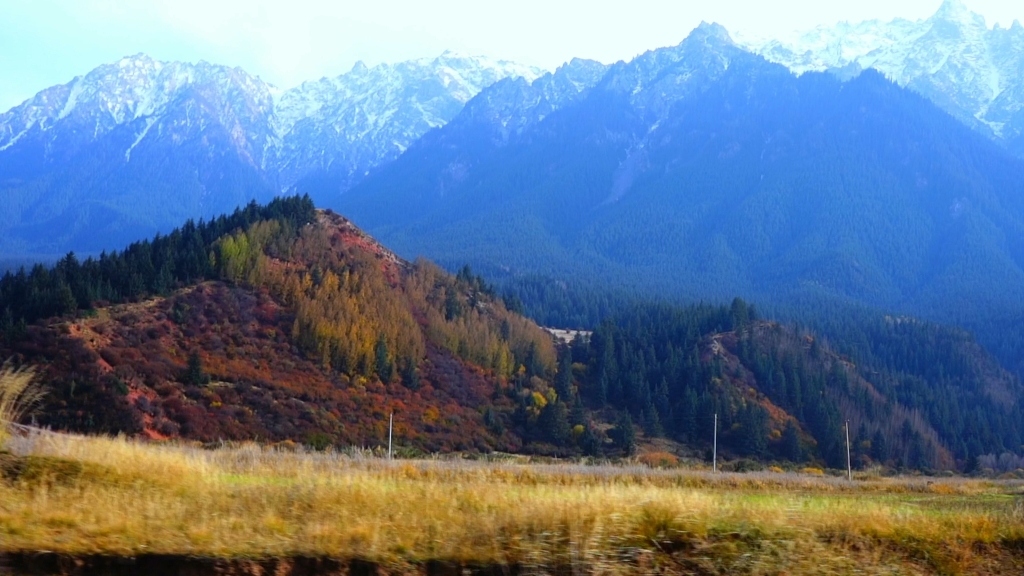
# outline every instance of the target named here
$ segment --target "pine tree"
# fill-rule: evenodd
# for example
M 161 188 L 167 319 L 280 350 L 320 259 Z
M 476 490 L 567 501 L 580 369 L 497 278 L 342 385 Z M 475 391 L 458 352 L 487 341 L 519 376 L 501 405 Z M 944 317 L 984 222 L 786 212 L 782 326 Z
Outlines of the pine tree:
M 186 369 L 181 377 L 181 381 L 187 385 L 202 386 L 210 382 L 210 378 L 203 370 L 202 360 L 197 351 L 192 351 L 189 355 Z
M 5 307 L 3 314 L 0 317 L 0 337 L 8 340 L 12 340 L 15 324 L 14 317 L 10 307 Z
M 569 416 L 569 421 L 571 425 L 586 425 L 587 423 L 585 408 L 582 402 L 578 396 L 576 396 Z
M 750 320 L 750 316 L 746 302 L 739 298 L 735 298 L 732 303 L 730 313 L 732 324 L 732 329 L 735 331 L 739 331 L 743 329 Z
M 555 389 L 560 399 L 566 402 L 570 401 L 572 394 L 572 363 L 571 350 L 567 347 L 562 347 L 559 351 L 559 368 L 556 376 Z
M 381 382 L 386 383 L 390 382 L 393 376 L 394 370 L 394 365 L 390 358 L 387 343 L 383 333 L 378 338 L 375 348 L 375 367 L 377 375 Z
M 798 430 L 792 421 L 788 421 L 781 438 L 781 444 L 782 456 L 788 460 L 795 463 L 800 462 L 804 460 L 803 451 L 800 442 Z
M 642 424 L 645 434 L 651 438 L 664 436 L 664 431 L 657 411 L 652 404 L 648 404 L 648 406 L 643 410 L 642 415 L 643 419 Z
M 504 424 L 501 418 L 490 405 L 485 410 L 483 416 L 483 421 L 488 430 L 497 435 L 503 434 L 505 430 Z
M 78 304 L 70 287 L 65 282 L 59 282 L 57 289 L 57 306 L 56 313 L 61 315 L 68 314 L 74 314 L 77 312 Z
M 683 396 L 680 406 L 677 410 L 676 427 L 676 432 L 679 438 L 685 442 L 694 442 L 698 439 L 697 428 L 697 413 L 699 400 L 696 394 L 692 388 L 688 388 Z
M 620 414 L 615 426 L 610 432 L 616 447 L 627 455 L 632 455 L 636 449 L 636 438 L 634 426 L 632 420 L 627 412 L 623 411 Z
M 404 365 L 402 371 L 402 384 L 407 388 L 414 391 L 418 389 L 420 385 L 420 381 L 417 372 L 416 362 L 411 357 L 404 362 Z
M 579 446 L 585 455 L 590 456 L 598 456 L 602 454 L 601 446 L 601 442 L 600 438 L 592 425 L 588 424 L 585 424 L 585 429 L 579 440 Z
M 538 425 L 542 435 L 545 440 L 557 446 L 566 446 L 571 438 L 571 430 L 568 419 L 568 412 L 564 402 L 558 401 L 550 402 L 542 409 L 538 419 Z
M 925 447 L 923 439 L 920 434 L 914 431 L 909 444 L 907 465 L 912 468 L 923 470 L 930 468 L 931 462 Z
M 452 286 L 446 290 L 445 309 L 445 319 L 450 322 L 462 316 L 463 312 L 462 304 L 458 296 L 456 287 Z
M 594 408 L 599 409 L 603 408 L 608 403 L 608 377 L 606 373 L 602 372 L 598 376 L 594 385 L 593 391 L 589 400 L 590 405 Z
M 871 441 L 871 458 L 875 461 L 881 464 L 885 464 L 889 459 L 889 448 L 885 436 L 879 428 L 874 434 Z
M 740 411 L 740 422 L 742 429 L 741 449 L 746 455 L 758 457 L 764 455 L 767 450 L 768 420 L 768 414 L 764 409 L 757 405 L 749 403 Z

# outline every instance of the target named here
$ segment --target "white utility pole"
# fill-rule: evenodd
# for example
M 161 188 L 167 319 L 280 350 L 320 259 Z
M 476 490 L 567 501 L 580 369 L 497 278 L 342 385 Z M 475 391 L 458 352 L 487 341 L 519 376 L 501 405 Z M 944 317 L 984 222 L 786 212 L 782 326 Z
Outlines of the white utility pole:
M 714 433 L 713 456 L 713 472 L 717 473 L 717 413 L 715 413 L 714 418 Z
M 847 420 L 845 425 L 846 429 L 846 442 L 847 454 L 848 476 L 848 480 L 852 482 L 852 472 L 851 455 L 850 444 L 849 425 L 849 421 Z
M 388 459 L 391 460 L 392 458 L 392 442 L 393 420 L 393 411 L 389 418 L 389 432 L 388 455 Z

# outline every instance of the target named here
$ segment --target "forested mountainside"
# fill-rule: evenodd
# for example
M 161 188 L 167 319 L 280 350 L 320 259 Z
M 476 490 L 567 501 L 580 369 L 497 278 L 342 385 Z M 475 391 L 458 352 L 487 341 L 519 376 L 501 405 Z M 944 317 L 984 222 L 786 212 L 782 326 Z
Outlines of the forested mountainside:
M 1024 164 L 919 96 L 869 71 L 845 83 L 829 74 L 809 73 L 799 76 L 736 48 L 721 27 L 703 26 L 677 47 L 655 51 L 613 67 L 583 97 L 510 136 L 498 132 L 505 119 L 494 115 L 468 116 L 476 101 L 445 127 L 429 134 L 397 160 L 342 197 L 340 208 L 402 255 L 422 254 L 450 267 L 466 261 L 492 279 L 541 275 L 555 282 L 581 282 L 682 300 L 743 298 L 778 305 L 801 302 L 854 303 L 969 327 L 992 348 L 1002 336 L 987 329 L 995 323 L 1024 317 Z M 1000 356 L 1008 363 L 1021 355 L 1008 350 Z
M 318 445 L 378 445 L 388 412 L 399 416 L 396 436 L 401 443 L 426 450 L 517 450 L 523 446 L 514 431 L 487 427 L 483 406 L 510 407 L 509 380 L 540 388 L 555 370 L 555 351 L 550 336 L 524 317 L 510 313 L 476 278 L 456 278 L 425 262 L 410 263 L 400 260 L 338 215 L 315 211 L 309 198 L 275 200 L 265 207 L 252 206 L 199 225 L 191 222 L 169 234 L 82 263 L 70 254 L 51 269 L 40 266 L 1 279 L 3 349 L 18 361 L 44 366 L 50 394 L 38 421 L 56 428 L 92 432 L 123 432 L 161 438 L 293 440 Z
M 875 463 L 923 468 L 973 467 L 979 455 L 1020 450 L 1024 392 L 1019 379 L 1006 372 L 964 333 L 927 325 L 911 318 L 887 318 L 876 324 L 850 323 L 861 331 L 849 330 L 850 341 L 825 341 L 811 331 L 760 320 L 749 306 L 737 298 L 730 308 L 699 306 L 684 309 L 661 305 L 635 307 L 602 323 L 587 342 L 579 340 L 572 347 L 573 360 L 583 364 L 580 392 L 587 405 L 616 407 L 628 411 L 648 434 L 669 436 L 691 444 L 706 445 L 711 439 L 713 413 L 720 415 L 720 441 L 739 455 L 794 460 L 815 456 L 833 467 L 843 467 L 846 456 L 842 424 L 849 421 L 854 455 L 864 465 Z M 870 350 L 863 351 L 857 336 L 867 336 Z M 832 347 L 849 349 L 858 356 L 839 355 Z
M 591 406 L 627 407 L 634 420 L 671 438 L 699 444 L 710 439 L 707 419 L 694 424 L 693 415 L 717 412 L 728 424 L 720 439 L 739 454 L 779 457 L 794 453 L 794 436 L 783 442 L 786 421 L 777 419 L 776 407 L 797 418 L 803 430 L 814 430 L 818 455 L 834 465 L 846 455 L 837 451 L 836 424 L 850 419 L 855 461 L 895 465 L 938 466 L 953 459 L 962 467 L 972 469 L 981 455 L 1018 451 L 1022 412 L 1020 377 L 1008 371 L 965 330 L 908 317 L 889 315 L 861 305 L 804 300 L 799 308 L 773 307 L 771 313 L 801 320 L 782 324 L 759 319 L 753 308 L 737 298 L 730 309 L 706 305 L 682 307 L 659 304 L 638 305 L 635 296 L 578 282 L 560 283 L 534 276 L 506 284 L 506 302 L 545 324 L 595 329 L 589 342 L 574 341 L 573 361 L 583 364 L 580 392 Z M 728 430 L 747 430 L 752 425 L 769 427 L 769 442 L 752 447 L 743 443 L 762 435 L 730 440 Z M 737 390 L 748 393 L 747 402 L 736 402 Z
M 339 215 L 314 209 L 310 199 L 294 197 L 245 208 L 208 222 L 188 223 L 173 232 L 82 263 L 71 253 L 51 268 L 40 265 L 0 278 L 0 354 L 41 368 L 50 390 L 37 422 L 59 429 L 141 435 L 156 439 L 296 441 L 316 447 L 383 444 L 388 414 L 395 413 L 397 444 L 418 450 L 519 451 L 557 455 L 621 456 L 660 436 L 676 441 L 683 452 L 700 457 L 708 447 L 710 419 L 719 414 L 723 456 L 840 465 L 839 430 L 850 420 L 859 464 L 939 469 L 970 468 L 979 456 L 1020 449 L 1022 387 L 966 336 L 951 340 L 910 319 L 889 319 L 873 337 L 873 353 L 853 362 L 811 332 L 763 320 L 741 299 L 728 306 L 638 305 L 608 319 L 589 336 L 563 345 L 518 312 L 516 298 L 504 299 L 467 267 L 454 277 L 425 261 L 403 261 Z

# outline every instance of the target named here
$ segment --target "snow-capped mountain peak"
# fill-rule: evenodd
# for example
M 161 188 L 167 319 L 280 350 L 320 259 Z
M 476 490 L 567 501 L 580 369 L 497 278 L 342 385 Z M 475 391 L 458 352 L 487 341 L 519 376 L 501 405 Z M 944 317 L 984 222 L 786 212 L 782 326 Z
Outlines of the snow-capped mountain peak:
M 130 152 L 149 132 L 153 125 L 172 116 L 180 105 L 203 108 L 203 113 L 194 112 L 174 121 L 175 131 L 201 129 L 211 122 L 226 126 L 237 134 L 236 143 L 251 156 L 260 143 L 251 141 L 252 132 L 240 133 L 234 126 L 265 122 L 272 109 L 269 85 L 237 68 L 230 68 L 206 63 L 160 62 L 144 54 L 136 54 L 101 66 L 64 84 L 49 88 L 0 116 L 0 151 L 8 148 L 29 135 L 46 142 L 46 149 L 62 156 L 72 154 L 80 147 L 121 129 L 133 132 L 134 143 L 126 146 L 125 157 L 130 160 Z
M 116 130 L 125 161 L 130 162 L 135 149 L 157 133 L 180 142 L 187 140 L 185 133 L 199 134 L 210 125 L 221 125 L 246 162 L 280 176 L 281 185 L 286 188 L 311 171 L 343 172 L 345 181 L 360 177 L 369 169 L 396 156 L 428 130 L 445 124 L 475 95 L 498 80 L 509 77 L 522 77 L 531 82 L 545 73 L 539 69 L 507 61 L 447 51 L 438 56 L 372 67 L 357 61 L 347 73 L 310 82 L 282 91 L 239 69 L 205 63 L 161 62 L 141 53 L 104 64 L 64 85 L 53 86 L 0 116 L 0 152 L 32 139 L 46 143 L 43 148 L 64 157 Z
M 971 12 L 961 0 L 944 0 L 936 12 L 931 19 L 936 20 L 943 20 L 968 25 L 978 25 L 985 26 L 985 19 L 982 15 Z
M 869 68 L 877 69 L 901 85 L 916 90 L 964 122 L 1004 141 L 1012 148 L 1024 151 L 1024 80 L 1019 71 L 1024 67 L 1024 30 L 1017 21 L 1011 28 L 989 27 L 982 15 L 973 12 L 959 0 L 945 0 L 931 17 L 915 21 L 899 19 L 888 22 L 874 20 L 857 23 L 842 22 L 834 26 L 822 26 L 785 38 L 768 40 L 738 36 L 740 45 L 798 73 L 809 71 L 843 70 L 847 73 Z
M 487 87 L 504 78 L 521 77 L 530 82 L 544 74 L 542 70 L 507 61 L 447 51 L 436 57 L 369 67 L 358 61 L 347 74 L 305 83 L 280 95 L 276 105 L 276 131 L 279 142 L 277 162 L 280 172 L 282 185 L 286 187 L 313 173 L 330 174 L 339 187 L 334 192 L 342 191 L 372 168 L 394 158 L 430 129 L 444 125 L 456 115 L 467 102 Z
M 0 197 L 5 198 L 6 219 L 0 219 L 0 253 L 24 251 L 29 244 L 41 250 L 59 252 L 65 245 L 85 249 L 107 248 L 186 219 L 226 212 L 254 198 L 263 199 L 303 181 L 303 188 L 326 203 L 381 164 L 395 158 L 423 134 L 450 121 L 477 93 L 499 80 L 515 76 L 531 81 L 542 75 L 543 71 L 516 63 L 449 51 L 434 57 L 391 64 L 355 63 L 349 72 L 281 90 L 242 70 L 203 62 L 163 62 L 141 53 L 104 64 L 61 85 L 50 87 L 0 115 Z M 32 236 L 47 221 L 52 238 Z

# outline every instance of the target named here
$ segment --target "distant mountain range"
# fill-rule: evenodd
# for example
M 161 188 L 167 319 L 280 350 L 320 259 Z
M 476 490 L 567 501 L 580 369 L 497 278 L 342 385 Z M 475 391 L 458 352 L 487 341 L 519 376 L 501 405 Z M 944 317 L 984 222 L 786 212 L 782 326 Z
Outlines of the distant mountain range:
M 325 189 L 336 196 L 370 169 L 395 158 L 423 133 L 448 121 L 482 88 L 511 75 L 534 79 L 542 73 L 527 66 L 446 52 L 437 58 L 369 68 L 359 63 L 347 74 L 302 85 L 283 92 L 240 69 L 204 63 L 159 62 L 141 54 L 100 67 L 66 84 L 50 88 L 0 116 L 0 189 L 8 216 L 0 225 L 0 256 L 56 255 L 71 250 L 95 253 L 168 228 L 184 219 L 213 216 L 254 199 L 263 200 L 301 181 L 333 180 Z
M 159 230 L 167 231 L 173 219 L 208 216 L 253 198 L 272 196 L 276 189 L 263 172 L 275 134 L 270 123 L 274 100 L 268 85 L 242 71 L 209 64 L 160 63 L 141 55 L 100 67 L 64 85 L 49 88 L 0 117 L 0 191 L 5 201 L 6 216 L 0 224 L 0 253 L 8 255 L 51 254 L 69 250 L 99 251 Z
M 341 210 L 407 256 L 423 254 L 452 267 L 468 262 L 492 277 L 539 274 L 683 299 L 742 296 L 770 301 L 859 303 L 968 324 L 984 313 L 1012 324 L 1024 316 L 1024 166 L 1013 152 L 1023 95 L 1018 86 L 1021 27 L 987 29 L 982 19 L 950 0 L 930 20 L 840 26 L 802 35 L 800 43 L 734 41 L 724 27 L 703 24 L 678 46 L 659 49 L 611 66 L 578 58 L 549 73 L 512 63 L 446 53 L 439 58 L 366 68 L 281 91 L 242 70 L 209 64 L 160 63 L 142 55 L 123 59 L 44 92 L 0 116 L 0 191 L 7 211 L 0 225 L 0 259 L 24 261 L 111 249 L 193 218 L 202 218 L 287 191 L 308 192 L 319 205 Z
M 447 52 L 438 57 L 369 68 L 359 63 L 349 72 L 282 91 L 239 69 L 204 63 L 159 62 L 141 54 L 105 65 L 67 83 L 47 89 L 0 116 L 0 190 L 8 216 L 0 222 L 0 260 L 49 259 L 71 250 L 92 253 L 170 228 L 185 218 L 208 217 L 254 199 L 259 201 L 293 188 L 309 192 L 319 204 L 340 206 L 339 196 L 377 168 L 395 160 L 419 138 L 455 118 L 469 102 L 473 115 L 501 115 L 505 123 L 494 137 L 507 138 L 530 127 L 598 83 L 609 66 L 576 59 L 553 74 L 515 63 Z M 987 28 L 982 17 L 971 13 L 956 0 L 947 0 L 933 17 L 920 21 L 870 22 L 823 27 L 790 39 L 740 40 L 737 45 L 798 72 L 829 70 L 846 80 L 871 67 L 929 98 L 943 109 L 1018 154 L 1024 152 L 1024 85 L 1019 72 L 1024 64 L 1024 27 Z M 653 107 L 664 99 L 643 90 Z M 653 59 L 668 57 L 672 49 L 651 52 Z
M 491 278 L 541 274 L 558 281 L 578 281 L 685 300 L 729 298 L 732 294 L 767 302 L 854 302 L 946 321 L 974 321 L 989 314 L 1020 317 L 1024 299 L 1024 162 L 914 93 L 869 70 L 846 82 L 829 73 L 795 74 L 737 47 L 723 27 L 704 24 L 677 47 L 657 50 L 609 68 L 599 81 L 547 115 L 530 106 L 502 108 L 491 103 L 514 85 L 503 81 L 484 91 L 444 128 L 428 133 L 396 161 L 376 171 L 334 205 L 403 255 L 423 254 L 450 266 L 468 262 Z M 528 95 L 573 70 L 568 66 L 515 92 Z M 507 128 L 526 115 L 540 120 L 511 131 Z

